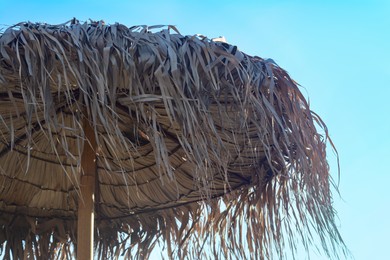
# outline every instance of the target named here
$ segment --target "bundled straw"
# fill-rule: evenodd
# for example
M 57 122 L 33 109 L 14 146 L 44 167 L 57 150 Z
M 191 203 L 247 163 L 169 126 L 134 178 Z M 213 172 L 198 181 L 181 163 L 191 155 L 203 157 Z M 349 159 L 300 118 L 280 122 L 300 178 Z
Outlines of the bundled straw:
M 81 156 L 85 139 L 83 122 L 87 120 L 94 130 L 97 141 L 97 170 L 95 217 L 95 248 L 99 259 L 125 257 L 146 258 L 158 242 L 171 257 L 231 259 L 240 258 L 266 259 L 286 256 L 287 249 L 294 254 L 299 243 L 308 251 L 312 244 L 320 241 L 326 255 L 337 257 L 339 250 L 345 253 L 345 247 L 335 225 L 330 189 L 330 178 L 325 149 L 327 130 L 320 118 L 312 112 L 297 86 L 284 70 L 269 61 L 242 53 L 236 46 L 198 36 L 181 36 L 174 26 L 162 27 L 107 25 L 101 22 L 81 24 L 76 22 L 57 25 L 21 23 L 5 30 L 0 37 L 0 245 L 3 256 L 15 258 L 34 257 L 38 259 L 59 258 L 72 258 L 77 247 L 76 231 Z M 315 123 L 325 131 L 325 137 L 317 133 Z

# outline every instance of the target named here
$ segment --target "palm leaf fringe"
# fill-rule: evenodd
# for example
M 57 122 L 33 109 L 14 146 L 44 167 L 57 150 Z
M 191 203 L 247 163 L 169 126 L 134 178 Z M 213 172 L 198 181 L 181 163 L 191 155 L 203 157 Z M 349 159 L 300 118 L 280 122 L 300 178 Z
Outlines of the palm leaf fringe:
M 147 258 L 156 244 L 163 245 L 171 258 L 262 259 L 281 258 L 296 251 L 297 245 L 302 244 L 306 250 L 319 242 L 326 255 L 333 258 L 347 251 L 336 226 L 331 194 L 331 179 L 326 158 L 327 128 L 319 117 L 311 111 L 297 85 L 284 70 L 268 60 L 247 55 L 228 43 L 211 41 L 204 36 L 181 36 L 174 26 L 158 27 L 137 26 L 129 28 L 121 24 L 107 25 L 101 22 L 82 24 L 75 21 L 57 25 L 34 23 L 21 23 L 7 29 L 0 36 L 0 236 L 0 245 L 6 258 L 71 259 L 77 249 L 76 230 L 80 158 L 84 142 L 83 121 L 86 117 L 95 131 L 98 147 L 98 184 L 96 210 L 95 250 L 99 259 L 124 257 L 140 259 Z M 317 132 L 316 126 L 324 130 L 323 136 Z

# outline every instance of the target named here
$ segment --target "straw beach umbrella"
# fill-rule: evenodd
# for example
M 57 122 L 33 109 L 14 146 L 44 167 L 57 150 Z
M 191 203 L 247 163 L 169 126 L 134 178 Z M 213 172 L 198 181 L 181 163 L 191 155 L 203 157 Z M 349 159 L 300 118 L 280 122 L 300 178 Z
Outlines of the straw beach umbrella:
M 175 27 L 127 27 L 120 24 L 106 25 L 102 22 L 80 23 L 74 21 L 59 25 L 22 23 L 6 29 L 0 36 L 0 243 L 4 257 L 70 258 L 89 259 L 94 252 L 97 258 L 146 257 L 161 240 L 170 257 L 265 258 L 285 256 L 285 247 L 294 251 L 299 241 L 308 250 L 317 233 L 326 255 L 345 246 L 335 226 L 330 189 L 330 179 L 325 149 L 327 130 L 319 117 L 313 113 L 295 83 L 286 72 L 271 61 L 247 55 L 230 44 L 212 41 L 202 36 L 181 36 Z M 317 132 L 316 125 L 324 130 L 323 136 Z

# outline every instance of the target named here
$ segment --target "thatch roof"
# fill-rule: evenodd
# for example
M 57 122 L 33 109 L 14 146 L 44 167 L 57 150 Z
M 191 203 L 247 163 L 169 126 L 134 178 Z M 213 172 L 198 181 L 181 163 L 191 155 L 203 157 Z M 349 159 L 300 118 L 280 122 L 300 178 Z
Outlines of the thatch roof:
M 76 229 L 81 157 L 85 140 L 85 121 L 93 128 L 97 144 L 97 166 L 95 216 L 96 251 L 100 257 L 134 256 L 142 258 L 148 255 L 159 239 L 165 242 L 168 254 L 174 257 L 206 255 L 228 258 L 242 257 L 263 258 L 284 256 L 285 243 L 293 251 L 299 239 L 307 250 L 315 232 L 319 234 L 325 253 L 330 254 L 343 243 L 335 225 L 330 189 L 330 179 L 325 148 L 326 128 L 318 116 L 312 112 L 297 86 L 284 70 L 268 60 L 247 55 L 230 44 L 211 41 L 200 36 L 181 36 L 173 26 L 159 28 L 139 26 L 129 28 L 121 24 L 77 23 L 57 25 L 21 23 L 5 30 L 0 38 L 0 248 L 5 245 L 3 254 L 18 257 L 35 255 L 45 259 L 56 255 L 70 258 L 73 250 L 77 248 Z M 318 134 L 315 125 L 324 129 L 325 136 Z

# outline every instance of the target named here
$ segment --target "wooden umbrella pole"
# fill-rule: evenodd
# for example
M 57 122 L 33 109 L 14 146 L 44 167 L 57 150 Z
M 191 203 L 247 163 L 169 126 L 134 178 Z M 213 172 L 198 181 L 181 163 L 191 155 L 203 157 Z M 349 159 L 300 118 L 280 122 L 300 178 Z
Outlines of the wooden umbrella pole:
M 94 231 L 94 213 L 95 191 L 95 181 L 97 168 L 96 153 L 96 140 L 94 131 L 87 119 L 85 119 L 84 124 L 85 139 L 83 152 L 81 158 L 81 172 L 80 189 L 81 197 L 79 198 L 78 209 L 77 244 L 77 260 L 86 260 L 93 259 Z

